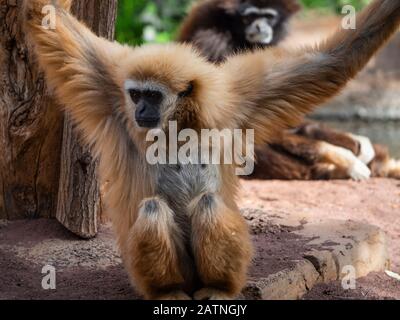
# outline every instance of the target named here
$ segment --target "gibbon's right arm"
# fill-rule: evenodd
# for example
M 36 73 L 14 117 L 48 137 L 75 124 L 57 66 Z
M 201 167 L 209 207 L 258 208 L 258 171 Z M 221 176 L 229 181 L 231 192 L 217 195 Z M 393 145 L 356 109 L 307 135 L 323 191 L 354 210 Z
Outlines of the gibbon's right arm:
M 400 19 L 400 0 L 375 0 L 358 15 L 356 19 L 357 24 L 356 29 L 340 29 L 326 41 L 321 43 L 315 48 L 308 48 L 290 51 L 279 48 L 273 48 L 230 58 L 222 67 L 225 76 L 230 85 L 228 90 L 234 93 L 233 101 L 226 107 L 232 115 L 236 127 L 255 129 L 255 135 L 256 143 L 269 142 L 280 130 L 297 125 L 304 115 L 310 112 L 319 105 L 335 95 L 364 67 L 371 57 L 399 27 Z M 217 123 L 225 123 L 227 119 L 217 119 L 221 112 L 215 112 Z
M 39 62 L 45 72 L 47 81 L 55 91 L 58 98 L 78 126 L 83 131 L 86 141 L 91 144 L 95 141 L 95 137 L 101 137 L 102 131 L 105 127 L 111 128 L 108 122 L 113 111 L 113 107 L 122 102 L 123 93 L 117 83 L 113 72 L 116 68 L 113 61 L 118 61 L 116 54 L 122 53 L 121 47 L 96 36 L 85 26 L 74 18 L 68 11 L 72 0 L 25 0 L 23 10 L 26 21 L 26 31 L 35 48 Z M 46 16 L 42 11 L 46 5 L 53 5 L 56 11 L 55 29 L 45 29 L 42 25 L 42 19 Z

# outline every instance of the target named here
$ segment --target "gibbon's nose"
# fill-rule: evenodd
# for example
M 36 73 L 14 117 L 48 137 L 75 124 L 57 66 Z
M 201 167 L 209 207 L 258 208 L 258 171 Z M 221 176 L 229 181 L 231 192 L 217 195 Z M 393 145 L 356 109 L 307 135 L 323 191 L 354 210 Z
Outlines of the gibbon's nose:
M 257 19 L 259 20 L 255 21 L 255 27 L 257 32 L 259 33 L 263 33 L 268 32 L 269 28 L 268 29 L 269 25 L 267 21 L 263 19 Z
M 160 119 L 160 116 L 159 107 L 148 103 L 145 99 L 142 99 L 137 105 L 135 116 L 137 122 L 139 126 L 144 127 L 150 128 L 152 127 L 156 127 Z
M 140 117 L 145 117 L 147 112 L 149 109 L 149 108 L 146 103 L 142 100 L 138 103 L 137 108 L 137 116 Z

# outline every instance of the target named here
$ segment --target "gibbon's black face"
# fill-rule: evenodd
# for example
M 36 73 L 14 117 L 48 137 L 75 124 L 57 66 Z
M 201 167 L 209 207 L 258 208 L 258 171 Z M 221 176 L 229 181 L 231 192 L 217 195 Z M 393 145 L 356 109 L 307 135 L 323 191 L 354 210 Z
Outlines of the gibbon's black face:
M 266 46 L 274 45 L 281 40 L 285 33 L 285 23 L 287 19 L 286 14 L 275 6 L 258 6 L 250 1 L 244 1 L 238 8 L 239 24 L 241 24 L 241 30 L 243 38 L 249 43 L 253 45 Z
M 142 90 L 133 88 L 129 90 L 130 97 L 136 106 L 135 115 L 135 119 L 137 123 L 140 127 L 149 128 L 154 128 L 159 124 L 160 120 L 161 112 L 160 110 L 162 101 L 163 101 L 164 97 L 162 92 L 157 90 L 148 89 Z
M 125 81 L 125 85 L 126 93 L 130 102 L 127 109 L 130 118 L 135 121 L 137 127 L 144 129 L 161 128 L 167 119 L 174 111 L 177 105 L 190 96 L 194 88 L 193 82 L 188 82 L 184 90 L 176 92 L 167 85 L 160 82 L 155 79 L 151 80 L 136 80 L 130 79 Z

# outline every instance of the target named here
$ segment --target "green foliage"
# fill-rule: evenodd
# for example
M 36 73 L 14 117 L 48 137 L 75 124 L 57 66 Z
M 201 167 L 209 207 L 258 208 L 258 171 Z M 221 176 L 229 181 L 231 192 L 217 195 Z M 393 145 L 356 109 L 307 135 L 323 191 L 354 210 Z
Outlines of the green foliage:
M 137 45 L 146 42 L 154 42 L 161 43 L 173 41 L 180 24 L 189 6 L 193 0 L 119 0 L 119 8 L 116 29 L 116 38 L 119 42 Z
M 124 43 L 129 43 L 134 45 L 139 44 L 142 42 L 143 29 L 144 25 L 140 17 L 148 2 L 147 0 L 119 0 L 118 3 L 118 16 L 116 26 L 116 38 L 119 42 Z
M 180 24 L 193 0 L 119 0 L 119 9 L 116 30 L 116 38 L 119 42 L 137 45 L 147 42 L 152 42 L 163 43 L 173 41 Z M 304 7 L 326 11 L 340 13 L 343 6 L 348 4 L 352 5 L 358 10 L 371 0 L 302 0 Z
M 346 5 L 352 5 L 358 10 L 367 4 L 370 0 L 302 0 L 303 5 L 307 8 L 319 9 L 326 10 L 335 11 L 336 13 L 340 13 L 343 6 Z

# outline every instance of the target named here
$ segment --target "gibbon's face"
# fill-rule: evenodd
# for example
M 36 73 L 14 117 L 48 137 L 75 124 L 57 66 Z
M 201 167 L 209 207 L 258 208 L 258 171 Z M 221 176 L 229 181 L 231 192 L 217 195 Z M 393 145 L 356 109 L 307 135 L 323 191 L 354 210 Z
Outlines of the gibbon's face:
M 133 49 L 128 55 L 126 61 L 120 61 L 120 67 L 125 95 L 125 104 L 124 111 L 136 132 L 146 132 L 151 129 L 158 128 L 167 130 L 169 121 L 176 120 L 180 128 L 195 128 L 206 122 L 207 114 L 205 105 L 215 104 L 218 94 L 218 83 L 220 83 L 217 68 L 201 57 L 188 45 L 149 45 Z
M 249 43 L 253 45 L 266 46 L 274 45 L 282 38 L 285 33 L 285 23 L 290 15 L 281 7 L 272 1 L 250 1 L 242 1 L 238 7 L 237 15 L 238 14 L 244 39 Z

